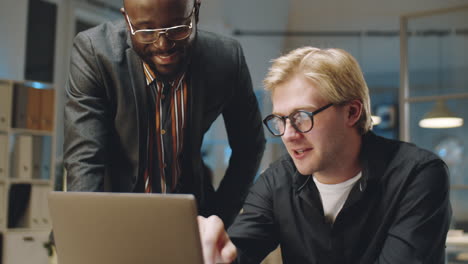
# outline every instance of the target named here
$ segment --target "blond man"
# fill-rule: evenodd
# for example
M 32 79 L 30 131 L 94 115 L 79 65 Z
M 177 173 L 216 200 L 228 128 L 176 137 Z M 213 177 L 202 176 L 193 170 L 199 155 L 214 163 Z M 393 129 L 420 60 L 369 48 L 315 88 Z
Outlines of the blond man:
M 451 215 L 447 166 L 437 156 L 412 144 L 379 137 L 372 132 L 369 92 L 359 65 L 349 53 L 339 49 L 321 49 L 305 46 L 275 60 L 264 82 L 266 89 L 270 91 L 273 105 L 273 113 L 264 119 L 264 124 L 273 135 L 281 138 L 289 153 L 272 164 L 260 177 L 250 191 L 240 214 L 226 234 L 223 229 L 218 217 L 199 218 L 200 229 L 206 263 L 230 262 L 235 260 L 240 263 L 258 263 L 271 251 L 280 245 L 284 263 L 444 263 L 444 248 Z

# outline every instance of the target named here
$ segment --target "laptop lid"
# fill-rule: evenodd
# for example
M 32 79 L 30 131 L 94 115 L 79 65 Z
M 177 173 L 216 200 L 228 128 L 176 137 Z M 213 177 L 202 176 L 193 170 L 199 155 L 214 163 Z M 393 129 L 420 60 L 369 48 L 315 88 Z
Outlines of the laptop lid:
M 114 193 L 80 192 L 51 192 L 49 196 L 49 205 L 58 257 L 58 264 L 127 264 L 131 263 L 146 264 L 162 263 L 166 264 L 187 263 L 202 264 L 203 260 L 197 221 L 197 210 L 194 195 L 168 194 Z

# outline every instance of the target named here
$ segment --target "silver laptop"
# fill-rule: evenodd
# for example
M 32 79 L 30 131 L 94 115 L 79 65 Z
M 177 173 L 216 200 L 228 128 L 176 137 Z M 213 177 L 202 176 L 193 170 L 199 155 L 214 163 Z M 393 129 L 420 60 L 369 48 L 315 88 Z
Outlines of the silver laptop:
M 193 195 L 167 194 L 104 193 L 78 192 L 51 192 L 49 196 L 49 207 L 52 220 L 58 259 L 58 264 L 125 264 L 186 263 L 203 264 L 203 259 L 196 216 L 197 212 L 195 199 Z

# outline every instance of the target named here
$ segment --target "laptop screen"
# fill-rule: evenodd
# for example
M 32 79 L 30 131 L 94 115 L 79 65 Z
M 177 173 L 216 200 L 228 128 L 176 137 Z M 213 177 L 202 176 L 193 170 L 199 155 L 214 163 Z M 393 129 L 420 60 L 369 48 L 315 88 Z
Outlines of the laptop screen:
M 49 207 L 51 215 L 57 251 L 58 263 L 63 264 L 123 264 L 136 263 L 140 264 L 169 263 L 203 263 L 202 253 L 197 222 L 197 210 L 194 195 L 166 194 L 109 193 L 85 192 L 52 192 L 49 196 Z

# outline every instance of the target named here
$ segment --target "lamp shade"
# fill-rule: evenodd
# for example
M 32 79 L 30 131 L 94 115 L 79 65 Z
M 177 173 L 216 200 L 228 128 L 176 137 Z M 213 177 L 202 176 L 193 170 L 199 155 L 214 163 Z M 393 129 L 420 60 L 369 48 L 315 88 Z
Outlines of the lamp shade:
M 423 119 L 419 120 L 419 126 L 425 128 L 448 128 L 459 127 L 463 125 L 463 119 L 457 116 L 447 108 L 446 104 L 442 100 L 438 100 L 435 105 L 433 109 L 424 115 Z
M 374 125 L 379 125 L 381 122 L 382 121 L 380 116 L 375 115 L 371 115 L 372 123 Z

